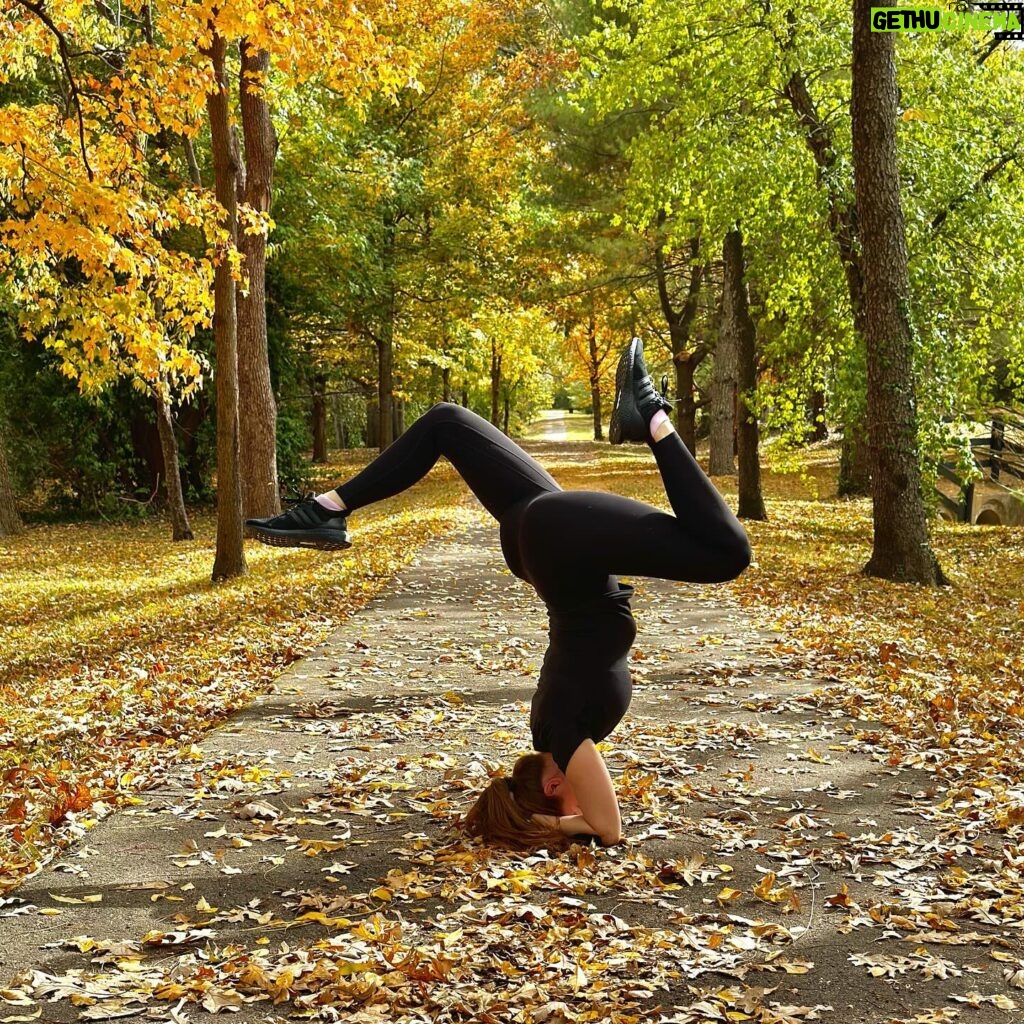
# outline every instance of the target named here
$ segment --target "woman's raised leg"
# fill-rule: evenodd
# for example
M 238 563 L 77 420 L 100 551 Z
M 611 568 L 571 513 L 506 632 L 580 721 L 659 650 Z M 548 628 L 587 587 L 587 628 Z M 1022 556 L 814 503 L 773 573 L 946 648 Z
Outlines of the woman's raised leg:
M 539 494 L 560 491 L 559 485 L 536 461 L 490 423 L 469 410 L 451 403 L 439 403 L 418 419 L 399 438 L 353 478 L 335 489 L 345 509 L 333 510 L 314 499 L 301 503 L 279 516 L 245 523 L 258 539 L 277 545 L 336 548 L 348 546 L 346 515 L 405 490 L 424 477 L 442 455 L 449 460 L 487 510 L 498 520 L 514 505 Z

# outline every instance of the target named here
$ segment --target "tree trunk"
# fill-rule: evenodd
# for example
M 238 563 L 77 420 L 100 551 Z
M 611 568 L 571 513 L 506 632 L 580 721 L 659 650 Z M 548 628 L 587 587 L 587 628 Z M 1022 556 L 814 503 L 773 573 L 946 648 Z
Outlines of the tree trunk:
M 492 340 L 491 349 L 491 389 L 490 393 L 491 401 L 491 408 L 490 421 L 495 427 L 499 426 L 499 401 L 501 381 L 501 372 L 502 356 L 498 350 L 496 341 Z
M 901 203 L 896 142 L 897 88 L 894 58 L 895 35 L 870 31 L 870 0 L 854 0 L 851 110 L 855 188 L 864 277 L 865 318 L 868 379 L 867 418 L 874 471 L 872 481 L 874 540 L 872 556 L 863 571 L 880 578 L 935 585 L 947 582 L 930 547 L 918 460 L 915 382 L 913 369 L 914 345 L 909 306 L 910 293 L 905 228 Z
M 383 261 L 387 280 L 384 301 L 383 314 L 377 339 L 378 357 L 378 410 L 379 414 L 378 447 L 382 451 L 392 444 L 395 436 L 393 415 L 394 369 L 394 338 L 397 309 L 397 297 L 395 277 L 395 254 L 397 235 L 398 214 L 391 210 L 384 217 L 384 240 Z
M 469 407 L 469 402 L 468 387 L 464 384 L 461 391 L 461 403 L 462 407 L 467 408 Z
M 723 286 L 721 324 L 715 346 L 710 395 L 709 475 L 733 475 L 736 471 L 734 458 L 737 440 L 737 388 L 739 333 L 740 329 L 739 314 L 734 304 L 738 301 L 736 282 L 730 277 L 738 272 L 733 264 L 736 258 L 734 232 L 729 232 L 723 243 L 723 255 L 725 274 Z M 726 302 L 733 302 L 732 308 L 725 309 Z
M 692 453 L 696 453 L 696 404 L 694 394 L 694 382 L 695 362 L 684 353 L 680 358 L 674 358 L 676 402 L 675 408 L 676 416 L 676 429 L 685 445 Z
M 838 496 L 843 497 L 850 497 L 870 495 L 872 478 L 871 453 L 863 419 L 856 419 L 853 424 L 845 427 L 840 448 L 840 460 L 838 486 Z
M 154 395 L 157 423 L 163 462 L 168 509 L 172 525 L 172 541 L 193 540 L 194 536 L 190 526 L 185 506 L 180 474 L 178 448 L 169 404 L 158 390 Z
M 756 387 L 756 329 L 750 314 L 741 230 L 735 228 L 727 233 L 723 247 L 723 290 L 721 336 L 727 337 L 736 354 L 738 472 L 739 501 L 738 515 L 742 518 L 763 520 L 767 518 L 762 494 L 759 461 L 759 429 L 757 419 L 748 403 Z
M 399 437 L 404 431 L 404 400 L 400 398 L 394 398 L 392 405 L 392 421 L 393 439 Z
M 451 376 L 451 368 L 447 366 L 442 368 L 442 401 L 446 403 L 450 403 L 452 399 Z
M 243 256 L 242 271 L 248 282 L 248 291 L 238 293 L 238 362 L 240 421 L 240 459 L 244 515 L 248 517 L 263 517 L 277 514 L 281 511 L 276 458 L 276 406 L 271 381 L 268 351 L 266 312 L 266 258 L 267 240 L 266 235 L 241 232 L 238 239 L 238 248 Z M 244 37 L 241 41 L 241 60 L 239 97 L 244 143 L 244 173 L 240 182 L 240 198 L 254 210 L 268 215 L 271 207 L 273 172 L 277 143 L 263 86 L 269 69 L 269 52 L 257 48 Z
M 858 206 L 844 195 L 843 177 L 836 172 L 839 158 L 831 122 L 821 116 L 810 93 L 804 72 L 800 68 L 791 74 L 784 91 L 804 130 L 804 139 L 815 160 L 817 186 L 825 192 L 828 206 L 828 225 L 839 254 L 847 285 L 855 331 L 860 338 L 865 337 L 864 284 L 863 261 L 859 240 Z M 866 424 L 858 419 L 843 424 L 844 435 L 840 477 L 840 495 L 868 494 L 870 489 L 871 452 L 857 449 L 866 445 Z M 845 474 L 842 469 L 842 463 L 848 468 Z
M 508 393 L 506 390 L 503 396 L 503 431 L 507 436 L 509 433 L 510 411 L 510 398 Z
M 17 509 L 15 496 L 11 479 L 7 455 L 6 424 L 0 412 L 0 537 L 11 536 L 20 532 L 23 528 L 22 521 Z
M 819 442 L 825 440 L 828 436 L 828 426 L 826 420 L 826 397 L 823 388 L 815 387 L 812 392 L 808 403 L 807 412 L 809 427 L 807 438 L 809 442 Z
M 704 344 L 690 345 L 692 327 L 696 317 L 701 284 L 708 269 L 698 261 L 700 250 L 700 237 L 695 235 L 689 242 L 691 268 L 686 297 L 680 310 L 674 308 L 669 294 L 663 242 L 660 238 L 655 248 L 655 274 L 660 304 L 669 329 L 676 383 L 676 429 L 684 443 L 692 453 L 696 453 L 696 414 L 697 404 L 694 392 L 694 378 L 697 367 L 709 351 Z M 662 228 L 667 218 L 665 210 L 659 210 L 657 220 L 658 230 Z
M 317 463 L 323 463 L 327 461 L 327 407 L 325 395 L 327 379 L 324 374 L 315 374 L 312 379 L 312 425 L 313 443 L 312 462 Z
M 596 338 L 596 322 L 592 315 L 588 322 L 589 383 L 590 384 L 593 414 L 593 436 L 595 441 L 603 441 L 602 418 L 602 408 L 600 388 L 600 369 Z
M 394 441 L 393 406 L 393 362 L 394 356 L 393 333 L 393 321 L 388 317 L 382 326 L 381 336 L 377 343 L 378 353 L 378 418 L 377 445 L 382 452 Z
M 339 395 L 335 394 L 330 397 L 331 423 L 335 442 L 334 447 L 341 450 L 349 448 L 347 424 L 342 415 Z
M 380 438 L 380 422 L 379 403 L 375 400 L 367 401 L 367 416 L 366 447 L 372 448 L 380 446 L 379 442 Z
M 212 576 L 215 581 L 244 575 L 246 568 L 243 543 L 242 500 L 239 460 L 239 421 L 236 290 L 228 257 L 237 240 L 237 203 L 236 182 L 239 164 L 230 124 L 228 83 L 226 73 L 226 41 L 215 31 L 207 54 L 211 60 L 217 88 L 207 95 L 207 107 L 210 121 L 216 197 L 226 213 L 223 225 L 229 238 L 221 244 L 215 273 L 214 310 L 215 371 L 217 402 L 217 525 L 216 552 Z

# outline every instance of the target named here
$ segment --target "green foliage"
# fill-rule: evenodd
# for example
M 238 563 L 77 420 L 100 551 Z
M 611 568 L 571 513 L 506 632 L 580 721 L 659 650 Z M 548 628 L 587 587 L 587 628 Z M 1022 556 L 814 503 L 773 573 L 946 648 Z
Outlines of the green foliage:
M 312 444 L 312 440 L 308 420 L 288 407 L 278 412 L 276 438 L 278 475 L 282 492 L 287 495 L 300 495 L 306 493 L 311 487 L 310 463 L 306 455 Z
M 8 411 L 8 441 L 12 475 L 29 517 L 50 520 L 101 515 L 109 519 L 144 515 L 157 480 L 158 443 L 152 401 L 123 381 L 95 395 L 82 395 L 73 382 L 59 373 L 59 358 L 39 345 L 26 345 L 18 336 L 13 321 L 0 313 L 0 407 Z M 201 426 L 198 438 L 182 438 L 182 471 L 189 500 L 209 500 L 214 442 L 212 422 Z
M 806 430 L 805 411 L 810 390 L 825 387 L 830 424 L 854 423 L 863 414 L 866 379 L 862 346 L 854 337 L 851 296 L 836 242 L 835 218 L 852 209 L 853 192 L 849 105 L 850 7 L 835 0 L 809 8 L 744 7 L 727 10 L 703 0 L 685 4 L 624 0 L 602 5 L 603 21 L 581 44 L 582 57 L 577 92 L 603 115 L 643 126 L 628 142 L 624 215 L 638 232 L 645 231 L 659 209 L 668 209 L 668 244 L 678 244 L 698 229 L 712 246 L 735 221 L 743 228 L 763 366 L 756 405 L 765 425 L 799 441 Z M 916 328 L 922 451 L 930 463 L 997 388 L 997 362 L 1017 381 L 1024 362 L 1024 200 L 1017 181 L 1021 122 L 1019 98 L 1024 82 L 1024 53 L 1004 44 L 979 66 L 977 35 L 927 33 L 899 38 L 897 49 L 901 95 L 900 156 L 910 255 L 912 320 Z M 827 164 L 816 159 L 808 144 L 810 132 L 789 92 L 800 81 L 806 86 L 818 142 L 828 142 Z

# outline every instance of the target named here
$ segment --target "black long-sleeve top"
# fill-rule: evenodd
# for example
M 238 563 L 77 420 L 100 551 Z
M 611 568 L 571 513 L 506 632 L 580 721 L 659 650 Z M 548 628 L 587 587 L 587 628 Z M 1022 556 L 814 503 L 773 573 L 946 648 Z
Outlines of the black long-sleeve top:
M 625 714 L 631 700 L 632 686 L 627 664 L 628 655 L 637 632 L 630 606 L 634 587 L 609 578 L 616 588 L 591 600 L 569 607 L 548 607 L 550 642 L 543 661 L 537 689 L 532 700 L 530 722 L 534 749 L 551 753 L 556 764 L 564 773 L 575 750 L 587 737 L 598 743 L 608 736 Z

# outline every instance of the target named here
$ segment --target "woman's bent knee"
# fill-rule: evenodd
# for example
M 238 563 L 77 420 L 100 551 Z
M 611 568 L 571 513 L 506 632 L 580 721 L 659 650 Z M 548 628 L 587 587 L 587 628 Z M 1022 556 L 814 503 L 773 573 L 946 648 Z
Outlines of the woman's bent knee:
M 752 560 L 752 551 L 748 538 L 744 535 L 726 548 L 723 557 L 723 574 L 723 582 L 734 579 L 740 575 L 748 568 Z

